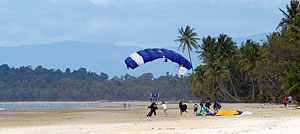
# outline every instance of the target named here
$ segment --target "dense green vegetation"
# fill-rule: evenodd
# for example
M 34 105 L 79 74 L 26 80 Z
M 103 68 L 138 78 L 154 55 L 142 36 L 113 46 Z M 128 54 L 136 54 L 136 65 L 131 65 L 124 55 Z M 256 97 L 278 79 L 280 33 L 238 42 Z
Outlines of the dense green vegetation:
M 83 67 L 70 73 L 70 69 L 66 69 L 65 72 L 58 70 L 51 69 L 49 70 L 39 66 L 33 69 L 30 66 L 17 68 L 11 68 L 6 64 L 0 66 L 0 101 L 38 101 L 36 100 L 45 101 L 80 101 L 103 100 L 149 100 L 150 96 L 150 93 L 159 93 L 162 100 L 170 100 L 189 99 L 195 97 L 187 93 L 190 89 L 190 81 L 189 77 L 180 78 L 177 76 L 173 76 L 167 75 L 156 78 L 155 79 L 151 73 L 145 73 L 139 77 L 135 77 L 127 74 L 125 76 L 115 77 L 109 80 L 107 74 L 103 73 L 98 74 L 86 71 Z
M 286 12 L 280 8 L 280 10 L 285 16 L 278 25 L 278 31 L 274 32 L 267 37 L 267 41 L 261 44 L 255 42 L 251 40 L 244 41 L 239 49 L 236 44 L 231 38 L 224 34 L 221 34 L 217 37 L 208 36 L 203 38 L 200 45 L 201 51 L 197 51 L 199 54 L 199 58 L 203 60 L 204 65 L 198 66 L 195 70 L 196 72 L 191 81 L 193 90 L 191 92 L 197 96 L 208 97 L 222 101 L 239 102 L 280 102 L 285 96 L 290 95 L 297 99 L 299 102 L 300 96 L 300 5 L 298 0 L 292 0 L 289 5 L 286 5 Z

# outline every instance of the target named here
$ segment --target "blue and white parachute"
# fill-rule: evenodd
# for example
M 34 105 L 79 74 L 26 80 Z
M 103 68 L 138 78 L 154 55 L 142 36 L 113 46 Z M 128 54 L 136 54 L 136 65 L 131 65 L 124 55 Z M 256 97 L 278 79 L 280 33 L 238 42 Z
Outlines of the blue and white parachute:
M 127 57 L 125 61 L 126 64 L 128 69 L 130 69 L 128 68 L 134 69 L 139 66 L 145 63 L 161 58 L 165 58 L 177 63 L 180 65 L 179 73 L 180 75 L 184 75 L 187 71 L 187 68 L 189 71 L 192 67 L 191 63 L 185 58 L 181 55 L 171 50 L 155 48 L 152 49 L 148 48 L 148 49 L 137 51 L 139 52 L 133 53 L 129 56 L 131 57 Z

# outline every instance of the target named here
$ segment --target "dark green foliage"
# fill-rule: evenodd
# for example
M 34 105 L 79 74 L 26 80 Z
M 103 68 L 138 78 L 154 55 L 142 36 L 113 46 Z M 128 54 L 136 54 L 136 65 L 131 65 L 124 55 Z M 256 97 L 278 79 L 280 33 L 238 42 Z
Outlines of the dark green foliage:
M 279 23 L 277 28 L 278 28 L 282 27 L 281 28 L 285 29 L 291 26 L 295 23 L 295 19 L 297 14 L 300 13 L 300 7 L 299 0 L 291 0 L 290 3 L 290 5 L 286 5 L 286 9 L 287 11 L 282 10 L 284 9 L 279 8 L 282 13 L 283 13 L 284 17 L 284 19 L 283 17 L 280 23 Z
M 207 37 L 202 39 L 202 43 L 200 47 L 203 51 L 198 51 L 199 55 L 198 57 L 203 60 L 204 65 L 201 65 L 196 68 L 196 72 L 191 81 L 193 89 L 190 92 L 200 97 L 208 97 L 222 101 L 235 102 L 281 102 L 284 97 L 290 95 L 300 103 L 300 7 L 299 0 L 291 0 L 290 5 L 286 5 L 286 11 L 279 9 L 285 15 L 278 26 L 280 30 L 267 36 L 268 40 L 262 44 L 256 43 L 248 39 L 239 49 L 236 45 L 230 38 L 223 34 L 222 34 L 217 38 Z
M 139 77 L 135 77 L 127 74 L 119 78 L 115 77 L 110 80 L 108 79 L 108 75 L 102 72 L 99 75 L 92 72 L 87 72 L 85 68 L 81 68 L 72 72 L 68 69 L 64 72 L 59 71 L 61 70 L 47 69 L 39 66 L 33 69 L 30 66 L 17 68 L 11 68 L 5 64 L 0 66 L 0 101 L 81 101 L 104 100 L 149 100 L 150 93 L 156 92 L 160 94 L 160 99 L 168 100 L 191 99 L 193 96 L 187 93 L 191 89 L 189 77 L 180 78 L 177 76 L 162 76 L 155 79 L 151 73 L 145 73 Z

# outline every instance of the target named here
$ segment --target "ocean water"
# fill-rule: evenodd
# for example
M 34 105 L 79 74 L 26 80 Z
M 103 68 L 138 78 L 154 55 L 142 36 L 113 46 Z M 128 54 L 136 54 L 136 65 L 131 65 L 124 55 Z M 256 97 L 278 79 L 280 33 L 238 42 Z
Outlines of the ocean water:
M 90 103 L 85 104 L 79 103 L 81 104 L 54 104 L 48 103 L 50 104 L 0 104 L 0 110 L 16 110 L 33 109 L 46 109 L 63 108 L 76 108 L 93 107 L 108 107 L 123 106 L 123 104 L 110 104 L 104 103 L 106 104 L 101 103 L 93 104 L 88 104 Z

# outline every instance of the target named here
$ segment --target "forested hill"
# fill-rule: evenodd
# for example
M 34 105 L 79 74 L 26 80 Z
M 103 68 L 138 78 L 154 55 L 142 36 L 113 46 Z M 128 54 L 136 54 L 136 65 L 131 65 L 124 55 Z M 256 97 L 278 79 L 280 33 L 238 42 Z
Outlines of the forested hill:
M 86 69 L 97 73 L 104 72 L 108 74 L 111 79 L 114 76 L 119 76 L 123 75 L 127 73 L 136 76 L 143 75 L 141 74 L 149 72 L 153 73 L 154 77 L 158 77 L 163 75 L 167 72 L 174 75 L 178 73 L 178 68 L 176 64 L 170 62 L 166 63 L 159 60 L 154 61 L 149 64 L 145 64 L 142 68 L 138 68 L 134 70 L 127 69 L 123 61 L 132 53 L 145 48 L 133 46 L 118 46 L 114 44 L 110 43 L 97 43 L 74 41 L 64 41 L 62 42 L 57 42 L 44 44 L 32 45 L 25 45 L 10 47 L 0 47 L 0 64 L 7 64 L 11 66 L 18 67 L 30 65 L 34 68 L 41 65 L 46 68 L 51 68 L 64 70 L 69 67 L 71 71 L 79 69 L 81 67 L 85 67 Z M 178 43 L 174 42 L 173 46 L 166 48 L 181 54 L 186 58 L 188 58 L 188 54 L 186 50 L 183 54 L 182 50 L 178 50 Z M 193 52 L 191 54 L 192 62 L 195 67 L 199 65 L 202 62 L 197 58 L 198 54 Z M 249 38 L 259 41 L 266 38 L 266 34 L 260 34 Z M 235 39 L 238 43 L 248 38 L 237 38 Z M 191 74 L 191 71 L 187 72 Z
M 156 77 L 163 75 L 167 72 L 174 75 L 178 73 L 178 67 L 176 67 L 177 64 L 170 62 L 166 63 L 161 60 L 157 60 L 150 63 L 152 64 L 145 64 L 142 68 L 138 68 L 134 70 L 126 68 L 125 60 L 130 54 L 138 51 L 144 49 L 144 48 L 133 46 L 118 46 L 111 43 L 94 43 L 74 41 L 65 41 L 63 42 L 58 42 L 45 44 L 31 45 L 24 45 L 12 47 L 0 47 L 0 65 L 5 64 L 16 67 L 26 66 L 30 65 L 34 68 L 40 65 L 46 68 L 51 68 L 64 70 L 69 67 L 71 71 L 76 70 L 83 67 L 90 71 L 98 73 L 103 72 L 107 73 L 111 79 L 114 75 L 119 77 L 127 73 L 131 75 L 138 76 L 142 75 L 144 73 L 151 72 Z M 178 50 L 178 45 L 174 41 L 174 47 L 168 48 L 177 52 L 181 54 L 187 58 L 188 54 Z M 193 63 L 199 64 L 196 53 L 193 53 Z
M 196 98 L 188 93 L 191 88 L 190 83 L 190 77 L 179 78 L 178 76 L 167 75 L 156 78 L 155 79 L 151 73 L 146 73 L 138 77 L 127 74 L 123 76 L 109 79 L 107 74 L 103 73 L 97 74 L 93 72 L 89 72 L 84 67 L 77 70 L 71 71 L 68 68 L 64 71 L 44 68 L 40 66 L 33 68 L 29 66 L 16 68 L 10 67 L 5 64 L 0 66 L 0 101 L 82 101 L 105 100 L 149 100 L 150 93 L 160 93 L 160 100 L 169 100 L 192 99 Z

